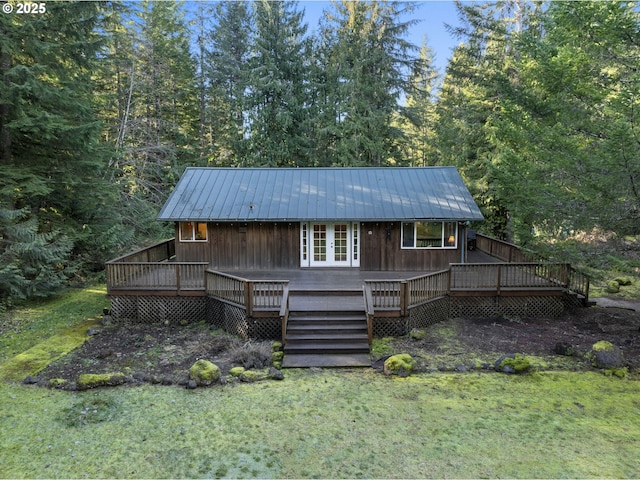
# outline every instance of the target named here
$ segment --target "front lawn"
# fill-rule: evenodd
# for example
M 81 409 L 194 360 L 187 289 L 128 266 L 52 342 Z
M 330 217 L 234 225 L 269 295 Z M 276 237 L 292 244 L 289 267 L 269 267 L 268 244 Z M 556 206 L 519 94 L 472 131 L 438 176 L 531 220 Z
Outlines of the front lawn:
M 15 385 L 0 385 L 0 478 L 190 477 L 381 478 L 468 477 L 563 478 L 638 477 L 640 466 L 640 382 L 606 377 L 600 373 L 543 372 L 518 377 L 495 373 L 423 374 L 402 379 L 386 377 L 369 370 L 286 370 L 286 380 L 191 390 L 146 385 L 78 393 Z

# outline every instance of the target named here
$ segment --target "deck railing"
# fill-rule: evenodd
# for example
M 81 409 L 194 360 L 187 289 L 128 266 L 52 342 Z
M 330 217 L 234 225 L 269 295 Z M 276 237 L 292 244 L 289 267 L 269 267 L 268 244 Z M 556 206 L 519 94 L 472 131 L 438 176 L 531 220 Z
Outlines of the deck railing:
M 282 301 L 279 312 L 279 316 L 281 324 L 281 341 L 283 345 L 286 343 L 286 333 L 288 325 L 289 313 L 289 285 L 287 284 L 284 288 L 283 292 Z
M 367 330 L 368 342 L 370 346 L 372 344 L 373 336 L 373 320 L 375 316 L 375 312 L 372 289 L 369 284 L 365 283 L 363 287 L 363 292 L 365 311 L 367 322 Z
M 181 291 L 192 290 L 204 290 L 205 284 L 204 273 L 209 264 L 205 262 L 196 262 L 192 263 L 182 262 L 107 262 L 106 267 L 106 281 L 108 288 L 108 293 L 127 290 L 131 291 L 144 290 L 174 290 L 178 295 Z
M 139 262 L 144 262 L 148 263 L 153 262 L 161 262 L 172 259 L 175 255 L 175 237 L 138 250 L 110 261 L 106 264 L 118 263 Z
M 566 288 L 568 284 L 568 275 L 569 265 L 565 264 L 525 263 L 487 263 L 483 264 L 450 264 L 451 273 L 450 290 L 494 290 L 499 294 L 502 289 L 524 289 L 528 290 L 550 288 Z
M 448 295 L 450 270 L 441 271 L 418 276 L 405 280 L 365 280 L 365 292 L 369 291 L 371 296 L 370 305 L 374 310 L 391 311 L 399 311 L 400 315 L 405 315 L 408 309 L 415 307 L 427 302 Z
M 274 311 L 280 313 L 283 305 L 287 304 L 284 310 L 288 310 L 288 280 L 251 280 L 211 270 L 206 270 L 206 291 L 207 295 L 242 308 L 251 316 L 257 311 Z
M 494 257 L 509 263 L 516 262 L 523 263 L 543 261 L 543 258 L 533 253 L 522 249 L 516 245 L 500 240 L 480 234 L 477 234 L 476 243 L 476 247 L 480 250 Z
M 506 262 L 519 262 L 523 263 L 530 262 L 545 264 L 547 259 L 532 252 L 523 249 L 513 244 L 480 234 L 477 234 L 477 239 L 476 244 L 478 249 Z M 577 294 L 582 297 L 584 305 L 588 303 L 590 280 L 588 276 L 572 267 L 568 265 L 567 269 L 566 288 L 570 291 Z

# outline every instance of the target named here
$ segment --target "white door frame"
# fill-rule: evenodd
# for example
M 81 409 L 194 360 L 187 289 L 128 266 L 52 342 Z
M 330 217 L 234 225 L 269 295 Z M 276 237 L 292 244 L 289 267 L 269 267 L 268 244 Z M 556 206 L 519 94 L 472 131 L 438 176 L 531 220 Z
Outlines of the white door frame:
M 301 222 L 301 230 L 300 247 L 301 255 L 301 267 L 358 267 L 360 263 L 360 224 L 356 222 Z

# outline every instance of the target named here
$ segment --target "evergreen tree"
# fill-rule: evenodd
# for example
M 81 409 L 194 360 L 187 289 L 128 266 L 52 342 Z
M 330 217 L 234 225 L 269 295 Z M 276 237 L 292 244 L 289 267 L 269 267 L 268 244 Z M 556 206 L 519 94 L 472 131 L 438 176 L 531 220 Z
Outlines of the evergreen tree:
M 175 183 L 185 165 L 198 164 L 200 148 L 198 143 L 199 115 L 194 60 L 190 53 L 189 35 L 181 2 L 159 2 L 143 1 L 135 11 L 122 16 L 126 29 L 123 33 L 116 31 L 110 54 L 114 65 L 117 93 L 117 111 L 106 114 L 119 119 L 116 141 L 116 154 L 111 163 L 113 181 L 119 186 L 126 221 L 138 235 L 156 237 L 161 226 L 154 221 L 155 214 L 168 195 L 168 186 Z
M 53 278 L 68 265 L 81 259 L 93 261 L 98 255 L 82 256 L 87 251 L 112 247 L 100 234 L 117 226 L 117 220 L 102 208 L 109 202 L 110 191 L 101 174 L 105 165 L 105 152 L 99 143 L 101 128 L 95 113 L 93 72 L 96 68 L 103 40 L 99 30 L 103 20 L 102 4 L 83 2 L 56 2 L 45 5 L 46 11 L 35 15 L 0 15 L 0 74 L 2 86 L 0 90 L 0 159 L 2 171 L 0 190 L 3 220 L 0 225 L 0 256 L 4 262 L 3 271 L 18 272 L 31 283 L 21 294 L 14 289 L 4 290 L 4 296 L 45 294 L 59 282 Z M 75 244 L 74 259 L 68 256 L 71 244 Z M 33 263 L 42 260 L 42 271 Z
M 490 119 L 501 104 L 501 99 L 518 79 L 518 72 L 514 66 L 519 54 L 513 47 L 513 35 L 526 24 L 527 13 L 520 0 L 472 5 L 457 4 L 461 26 L 451 31 L 463 41 L 456 49 L 447 69 L 437 105 L 436 144 L 441 163 L 457 166 L 484 214 L 486 219 L 484 224 L 489 233 L 500 238 L 513 239 L 511 222 L 513 218 L 509 209 L 509 197 L 496 177 L 499 167 L 496 157 L 496 142 Z M 520 218 L 525 223 L 530 220 Z
M 420 53 L 420 59 L 416 62 L 410 78 L 410 87 L 405 106 L 402 111 L 403 115 L 398 118 L 400 127 L 405 133 L 407 140 L 406 155 L 413 166 L 425 166 L 438 164 L 439 160 L 435 144 L 435 132 L 434 127 L 437 122 L 436 111 L 436 92 L 438 77 L 437 70 L 433 67 L 434 54 L 425 41 Z
M 226 1 L 214 4 L 213 11 L 214 28 L 210 35 L 210 46 L 207 52 L 207 63 L 205 69 L 209 94 L 205 109 L 208 127 L 206 133 L 210 151 L 209 157 L 212 163 L 225 166 L 247 164 L 248 150 L 248 135 L 247 117 L 249 110 L 250 65 L 253 23 L 249 4 L 245 2 Z
M 337 165 L 377 166 L 405 163 L 403 148 L 397 148 L 404 143 L 403 132 L 393 125 L 401 96 L 408 91 L 407 75 L 412 69 L 414 60 L 411 54 L 416 48 L 403 38 L 413 21 L 400 21 L 401 15 L 412 12 L 413 4 L 381 1 L 349 1 L 333 2 L 333 11 L 327 12 L 322 31 L 326 60 L 327 80 L 331 83 L 328 92 L 332 99 L 332 105 L 325 118 L 326 137 L 335 139 L 335 158 L 333 163 Z
M 310 147 L 308 134 L 304 128 L 306 124 L 307 77 L 305 71 L 304 60 L 309 54 L 308 43 L 305 39 L 306 27 L 302 22 L 303 12 L 297 10 L 297 2 L 287 0 L 281 1 L 260 0 L 255 3 L 255 17 L 256 33 L 254 43 L 254 55 L 250 81 L 250 164 L 279 167 L 288 166 L 304 166 L 309 164 L 309 155 Z
M 520 53 L 519 80 L 503 97 L 503 108 L 495 113 L 492 122 L 498 147 L 499 179 L 521 235 L 532 232 L 542 240 L 562 238 L 578 230 L 588 230 L 595 226 L 623 234 L 638 234 L 640 206 L 638 183 L 640 179 L 640 146 L 638 142 L 636 114 L 639 104 L 640 85 L 636 61 L 640 52 L 640 16 L 632 6 L 623 2 L 586 2 L 582 3 L 553 3 L 540 18 L 541 29 L 523 32 L 517 46 Z

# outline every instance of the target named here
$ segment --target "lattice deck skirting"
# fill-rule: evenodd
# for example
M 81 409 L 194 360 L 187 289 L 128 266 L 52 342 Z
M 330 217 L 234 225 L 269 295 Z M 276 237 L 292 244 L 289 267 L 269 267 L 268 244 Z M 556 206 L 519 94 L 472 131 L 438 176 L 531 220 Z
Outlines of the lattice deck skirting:
M 561 315 L 566 307 L 562 296 L 498 296 L 494 297 L 452 297 L 449 317 L 470 317 L 487 318 L 500 316 L 505 317 L 556 317 Z
M 186 324 L 199 322 L 206 319 L 206 297 L 180 297 L 158 296 L 111 296 L 111 318 L 116 322 L 168 323 L 173 324 Z
M 127 322 L 186 324 L 206 321 L 215 326 L 245 339 L 279 339 L 281 335 L 280 318 L 248 318 L 244 309 L 230 305 L 210 297 L 128 296 L 111 296 L 111 315 L 114 321 L 122 323 Z M 558 317 L 568 307 L 581 305 L 580 301 L 570 295 L 558 296 L 443 297 L 413 308 L 403 317 L 375 317 L 373 321 L 373 335 L 377 337 L 398 336 L 406 335 L 412 328 L 425 328 L 448 318 L 463 317 Z

